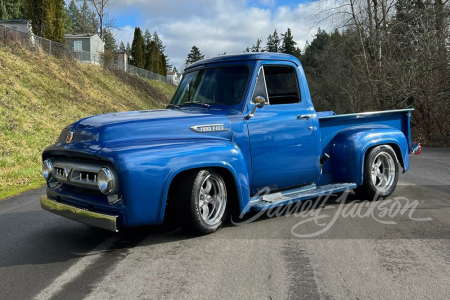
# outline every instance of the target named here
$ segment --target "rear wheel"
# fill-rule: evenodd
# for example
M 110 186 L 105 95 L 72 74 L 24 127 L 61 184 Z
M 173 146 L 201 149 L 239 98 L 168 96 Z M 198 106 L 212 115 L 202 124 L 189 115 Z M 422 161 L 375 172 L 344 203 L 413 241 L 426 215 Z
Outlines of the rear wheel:
M 222 226 L 226 219 L 228 211 L 227 198 L 227 188 L 223 177 L 218 173 L 212 169 L 206 169 L 202 170 L 188 172 L 177 179 L 173 188 L 173 201 L 180 226 L 185 230 L 189 232 L 201 234 L 208 234 L 217 230 Z
M 386 145 L 383 145 L 372 148 L 365 158 L 363 184 L 354 190 L 357 195 L 366 199 L 375 200 L 380 197 L 383 198 L 387 197 L 393 193 L 397 185 L 399 173 L 399 165 L 396 154 L 392 147 Z

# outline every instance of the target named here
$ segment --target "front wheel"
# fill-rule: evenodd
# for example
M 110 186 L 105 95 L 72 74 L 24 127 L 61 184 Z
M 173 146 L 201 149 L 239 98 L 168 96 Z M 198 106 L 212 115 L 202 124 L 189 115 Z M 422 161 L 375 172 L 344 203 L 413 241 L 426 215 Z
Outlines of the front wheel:
M 383 198 L 387 197 L 393 193 L 397 185 L 399 173 L 399 165 L 397 157 L 393 148 L 387 145 L 383 145 L 372 148 L 365 158 L 363 177 L 363 184 L 354 190 L 357 195 L 366 199 L 375 200 L 380 197 Z
M 208 234 L 216 231 L 222 226 L 226 219 L 228 210 L 227 201 L 227 190 L 225 182 L 221 175 L 212 169 L 204 169 L 206 170 L 194 171 L 185 174 L 175 182 L 174 191 L 173 190 L 175 208 L 180 225 L 185 231 L 201 234 Z

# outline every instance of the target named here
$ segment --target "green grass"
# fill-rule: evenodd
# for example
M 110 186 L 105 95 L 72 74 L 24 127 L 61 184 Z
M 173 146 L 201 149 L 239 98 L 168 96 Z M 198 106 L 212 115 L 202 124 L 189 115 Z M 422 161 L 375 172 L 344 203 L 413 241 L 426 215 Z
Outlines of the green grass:
M 81 118 L 92 115 L 110 112 L 162 108 L 168 103 L 176 88 L 170 85 L 157 81 L 151 81 L 116 71 L 109 71 L 97 66 L 62 60 L 43 54 L 20 49 L 12 50 L 3 46 L 0 50 L 0 200 L 28 190 L 37 188 L 45 184 L 40 173 L 41 165 L 41 154 L 45 147 L 55 142 L 61 130 L 67 125 Z

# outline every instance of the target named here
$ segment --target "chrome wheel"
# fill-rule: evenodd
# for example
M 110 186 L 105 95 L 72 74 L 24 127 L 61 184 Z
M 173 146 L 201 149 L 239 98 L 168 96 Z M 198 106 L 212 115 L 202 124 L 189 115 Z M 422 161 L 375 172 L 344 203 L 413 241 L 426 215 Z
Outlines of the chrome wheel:
M 371 172 L 371 180 L 376 189 L 381 192 L 388 190 L 394 182 L 396 177 L 396 164 L 392 156 L 385 152 L 380 152 L 376 157 L 373 162 Z
M 218 223 L 220 223 L 224 214 L 227 202 L 227 196 L 226 187 L 224 182 L 222 178 L 216 174 L 209 174 L 203 181 L 200 186 L 198 193 L 198 205 L 199 211 L 204 222 L 210 225 L 215 225 Z

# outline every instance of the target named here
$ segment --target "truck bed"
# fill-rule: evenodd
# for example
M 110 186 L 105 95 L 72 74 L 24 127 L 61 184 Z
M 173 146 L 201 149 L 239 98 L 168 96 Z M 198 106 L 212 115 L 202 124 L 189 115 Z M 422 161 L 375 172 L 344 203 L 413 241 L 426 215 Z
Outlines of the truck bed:
M 333 112 L 318 112 L 321 135 L 322 155 L 326 153 L 331 155 L 330 162 L 325 164 L 323 168 L 323 176 L 332 172 L 332 164 L 331 162 L 333 158 L 332 151 L 332 142 L 335 136 L 341 131 L 348 128 L 357 127 L 386 126 L 392 127 L 403 132 L 410 148 L 411 144 L 410 119 L 412 109 L 401 109 L 399 110 L 395 110 L 376 112 L 369 112 L 350 114 L 335 115 Z

